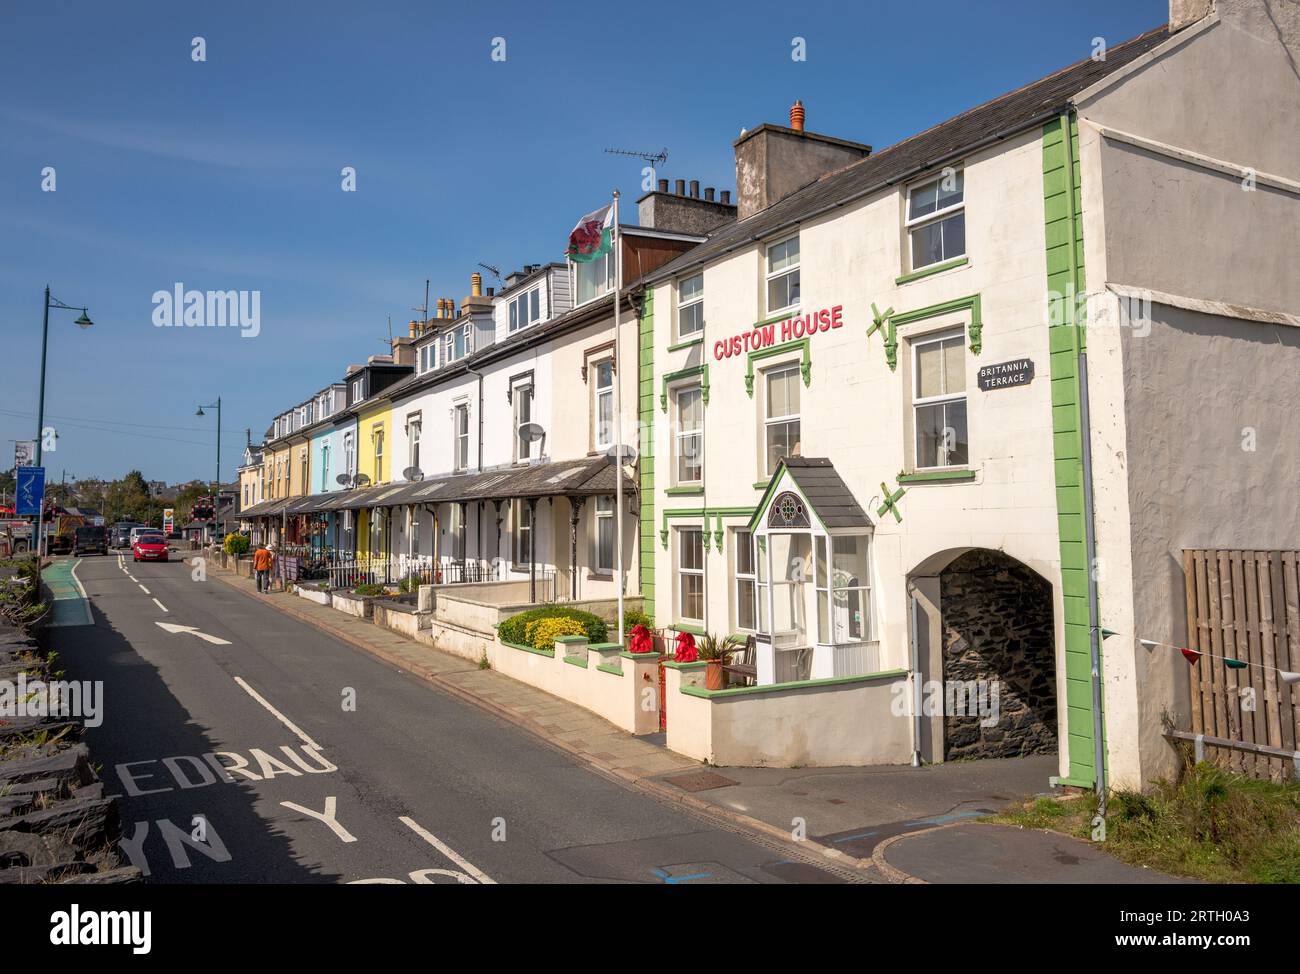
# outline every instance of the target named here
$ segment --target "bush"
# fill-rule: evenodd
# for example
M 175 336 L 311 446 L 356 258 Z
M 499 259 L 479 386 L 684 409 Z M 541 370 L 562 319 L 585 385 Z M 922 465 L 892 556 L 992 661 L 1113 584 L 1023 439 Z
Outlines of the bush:
M 564 617 L 552 617 L 533 620 L 526 626 L 526 635 L 530 645 L 539 650 L 552 650 L 556 639 L 563 636 L 586 636 L 586 630 L 578 620 Z
M 529 643 L 526 628 L 529 623 L 537 619 L 556 618 L 572 619 L 579 623 L 591 643 L 606 642 L 607 626 L 603 620 L 591 613 L 561 606 L 548 606 L 525 611 L 511 617 L 499 624 L 498 633 L 502 641 L 507 643 L 522 644 Z
M 353 590 L 356 595 L 363 597 L 375 597 L 383 594 L 384 589 L 382 585 L 374 584 L 357 584 Z
M 223 545 L 224 549 L 227 554 L 239 556 L 247 553 L 250 547 L 250 543 L 248 538 L 241 534 L 232 532 L 225 536 Z
M 398 584 L 398 591 L 404 594 L 417 593 L 421 584 L 421 580 L 419 574 L 412 574 L 401 579 Z
M 637 610 L 629 609 L 625 609 L 624 616 L 624 633 L 622 642 L 625 644 L 629 641 L 627 635 L 637 624 L 644 625 L 647 630 L 653 630 L 653 623 L 649 616 L 645 613 Z

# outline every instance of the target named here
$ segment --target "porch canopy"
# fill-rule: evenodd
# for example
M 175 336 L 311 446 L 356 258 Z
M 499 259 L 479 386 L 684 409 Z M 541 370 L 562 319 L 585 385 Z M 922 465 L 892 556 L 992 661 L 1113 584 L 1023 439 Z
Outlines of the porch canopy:
M 283 499 L 265 501 L 237 513 L 236 517 L 241 520 L 262 517 L 279 516 L 294 498 Z
M 757 578 L 758 624 L 756 663 L 758 685 L 865 674 L 878 669 L 879 654 L 873 631 L 870 545 L 874 525 L 828 458 L 786 457 L 781 461 L 750 522 Z

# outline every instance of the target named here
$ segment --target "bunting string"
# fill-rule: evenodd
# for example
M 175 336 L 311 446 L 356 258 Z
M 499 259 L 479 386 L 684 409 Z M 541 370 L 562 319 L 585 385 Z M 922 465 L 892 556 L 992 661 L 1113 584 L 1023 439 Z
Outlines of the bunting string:
M 1300 672 L 1295 672 L 1262 663 L 1246 661 L 1227 656 L 1189 648 L 1184 646 L 1127 634 L 1104 628 L 1100 629 L 1103 640 L 1112 636 L 1128 635 L 1149 651 L 1161 647 L 1178 650 L 1191 665 L 1196 665 L 1202 657 L 1220 660 L 1230 669 L 1244 669 L 1248 667 L 1256 667 L 1262 670 L 1275 670 L 1283 682 L 1290 685 L 1300 683 Z

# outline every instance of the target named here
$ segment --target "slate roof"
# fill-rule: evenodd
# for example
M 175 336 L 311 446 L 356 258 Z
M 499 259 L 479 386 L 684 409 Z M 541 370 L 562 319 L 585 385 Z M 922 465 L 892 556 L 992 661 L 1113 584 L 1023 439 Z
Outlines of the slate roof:
M 613 493 L 615 475 L 607 457 L 599 456 L 567 461 L 555 461 L 426 479 L 418 482 L 398 482 L 350 490 L 335 491 L 260 504 L 242 513 L 240 517 L 251 517 L 331 511 L 431 503 L 505 500 L 562 496 L 589 496 Z M 634 480 L 624 476 L 625 490 L 634 490 Z
M 828 530 L 840 528 L 872 528 L 872 522 L 856 500 L 848 486 L 838 474 L 830 460 L 826 458 L 796 457 L 786 457 L 780 462 L 788 471 L 814 511 Z
M 1083 60 L 976 107 L 843 168 L 824 175 L 798 191 L 746 219 L 726 224 L 713 233 L 705 242 L 643 277 L 644 283 L 654 283 L 762 239 L 820 213 L 912 177 L 1043 122 L 1067 108 L 1074 96 L 1169 38 L 1165 24 L 1107 49 L 1104 61 Z

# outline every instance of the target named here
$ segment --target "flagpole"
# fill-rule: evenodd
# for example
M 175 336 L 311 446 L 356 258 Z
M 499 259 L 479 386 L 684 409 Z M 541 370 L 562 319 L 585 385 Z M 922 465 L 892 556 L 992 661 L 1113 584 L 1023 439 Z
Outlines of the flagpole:
M 622 488 L 623 454 L 621 392 L 623 364 L 620 346 L 621 318 L 621 292 L 623 284 L 621 252 L 621 233 L 619 223 L 619 192 L 616 188 L 613 192 L 613 246 L 616 269 L 616 285 L 614 299 L 614 331 L 615 461 L 615 495 L 616 557 L 618 586 L 617 591 L 617 643 L 625 643 L 624 628 L 625 621 L 624 598 L 623 519 L 623 492 Z

